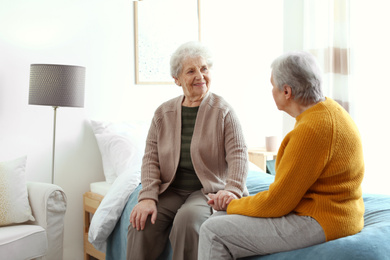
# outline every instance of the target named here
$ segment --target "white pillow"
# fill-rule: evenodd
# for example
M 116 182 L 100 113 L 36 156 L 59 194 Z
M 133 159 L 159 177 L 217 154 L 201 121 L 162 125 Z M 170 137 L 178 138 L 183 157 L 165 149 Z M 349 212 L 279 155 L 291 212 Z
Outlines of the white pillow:
M 144 153 L 149 124 L 148 123 L 140 121 L 116 122 L 100 121 L 91 120 L 91 125 L 96 138 L 101 153 L 105 178 L 108 183 L 112 184 L 119 175 L 130 171 L 134 172 L 141 169 L 143 153 Z
M 22 223 L 30 220 L 33 221 L 35 220 L 32 214 L 31 208 L 28 199 L 28 195 L 25 176 L 25 171 L 27 156 L 25 156 L 14 160 L 2 162 L 0 162 L 0 226 L 10 225 L 16 223 Z
M 89 242 L 99 251 L 106 252 L 106 240 L 113 230 L 121 215 L 131 193 L 136 189 L 140 182 L 140 172 L 119 175 L 104 198 L 93 216 L 89 229 L 88 238 Z

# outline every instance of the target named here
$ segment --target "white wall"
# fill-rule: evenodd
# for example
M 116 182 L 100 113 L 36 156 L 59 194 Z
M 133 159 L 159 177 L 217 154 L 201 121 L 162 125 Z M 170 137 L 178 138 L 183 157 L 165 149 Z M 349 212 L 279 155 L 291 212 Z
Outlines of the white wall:
M 211 47 L 214 53 L 215 61 L 213 75 L 212 91 L 221 95 L 231 103 L 239 117 L 242 125 L 247 143 L 251 146 L 265 146 L 265 136 L 272 135 L 282 136 L 282 113 L 276 107 L 271 93 L 272 87 L 270 82 L 271 64 L 273 60 L 283 52 L 283 0 L 269 1 L 248 0 L 238 4 L 237 1 L 212 0 L 214 1 L 202 1 L 202 41 Z M 275 19 L 278 15 L 280 19 Z
M 50 63 L 86 66 L 85 108 L 59 108 L 57 114 L 55 173 L 55 182 L 65 190 L 68 198 L 68 206 L 66 215 L 64 251 L 65 259 L 83 259 L 82 194 L 89 190 L 89 183 L 104 180 L 100 154 L 88 120 L 93 119 L 126 120 L 151 117 L 154 110 L 162 102 L 183 93 L 177 86 L 143 86 L 134 84 L 133 2 L 126 0 L 107 1 L 103 0 L 34 0 L 1 0 L 0 5 L 0 161 L 27 154 L 27 180 L 50 182 L 53 120 L 53 109 L 49 107 L 28 105 L 29 70 L 32 63 Z M 224 1 L 224 17 L 219 7 L 209 13 L 215 18 L 221 15 L 227 20 L 213 19 L 214 23 L 204 28 L 204 39 L 214 50 L 216 60 L 212 90 L 222 95 L 234 106 L 243 126 L 247 141 L 250 146 L 264 146 L 264 136 L 270 134 L 281 134 L 282 125 L 281 112 L 277 111 L 272 99 L 269 78 L 269 65 L 274 57 L 282 52 L 282 1 L 275 1 L 266 8 L 257 7 L 257 11 L 249 5 L 238 5 L 236 1 Z M 259 1 L 245 1 L 257 6 Z
M 0 12 L 0 161 L 27 154 L 27 180 L 50 182 L 53 121 L 53 109 L 49 107 L 28 105 L 29 70 L 31 63 L 47 63 L 80 65 L 86 67 L 86 81 L 85 108 L 59 108 L 57 114 L 57 131 L 55 167 L 56 183 L 62 187 L 67 195 L 68 205 L 65 223 L 65 234 L 64 251 L 65 259 L 83 259 L 82 212 L 82 194 L 89 190 L 89 183 L 104 180 L 100 155 L 94 136 L 88 122 L 89 118 L 119 120 L 140 117 L 150 117 L 157 105 L 166 100 L 181 93 L 179 88 L 171 86 L 134 86 L 134 73 L 133 16 L 132 1 L 66 1 L 62 0 L 14 1 L 1 1 Z
M 283 34 L 284 38 L 283 43 L 283 48 L 284 52 L 303 49 L 303 10 L 303 0 L 284 0 L 283 13 L 284 22 L 283 25 Z M 284 136 L 293 129 L 295 123 L 295 119 L 286 113 L 283 113 L 283 136 Z

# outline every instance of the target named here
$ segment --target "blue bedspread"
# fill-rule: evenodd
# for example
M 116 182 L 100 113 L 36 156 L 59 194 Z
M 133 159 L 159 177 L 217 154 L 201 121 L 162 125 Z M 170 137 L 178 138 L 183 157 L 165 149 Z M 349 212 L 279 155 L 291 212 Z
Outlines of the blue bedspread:
M 362 231 L 355 235 L 342 238 L 311 247 L 264 256 L 257 256 L 242 258 L 246 260 L 289 260 L 293 259 L 306 260 L 312 260 L 345 259 L 352 260 L 356 259 L 373 260 L 383 260 L 390 259 L 390 196 L 375 194 L 364 194 L 363 197 L 365 205 L 365 225 Z M 136 202 L 141 185 L 131 195 L 122 214 L 121 218 L 107 241 L 107 245 L 106 260 L 126 260 L 127 234 L 130 213 Z M 267 189 L 275 177 L 265 173 L 254 171 L 250 171 L 248 175 L 247 182 L 248 192 L 252 195 Z M 169 241 L 165 251 L 158 259 L 171 259 L 171 253 Z

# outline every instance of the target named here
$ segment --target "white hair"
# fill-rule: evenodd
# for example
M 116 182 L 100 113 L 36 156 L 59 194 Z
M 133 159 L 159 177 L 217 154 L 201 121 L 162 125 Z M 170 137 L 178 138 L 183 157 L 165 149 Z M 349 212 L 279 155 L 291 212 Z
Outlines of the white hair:
M 304 105 L 316 103 L 324 99 L 324 96 L 322 90 L 322 72 L 314 56 L 308 52 L 301 51 L 297 52 L 289 52 L 275 59 L 271 65 L 272 71 L 273 79 L 277 87 L 282 90 L 285 83 L 291 87 L 294 99 Z
M 212 55 L 210 51 L 206 46 L 201 43 L 197 41 L 192 41 L 182 44 L 172 55 L 170 61 L 170 66 L 171 76 L 177 79 L 180 74 L 181 74 L 183 61 L 188 57 L 200 57 L 204 58 L 209 68 L 211 68 L 213 64 L 212 57 Z

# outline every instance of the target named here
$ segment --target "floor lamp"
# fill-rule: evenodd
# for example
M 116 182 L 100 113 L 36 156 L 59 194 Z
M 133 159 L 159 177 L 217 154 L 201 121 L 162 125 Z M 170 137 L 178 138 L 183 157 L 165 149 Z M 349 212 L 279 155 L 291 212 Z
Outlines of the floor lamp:
M 29 104 L 34 105 L 41 105 L 52 106 L 54 110 L 53 142 L 52 161 L 52 175 L 51 182 L 54 183 L 54 169 L 56 126 L 56 113 L 58 107 L 84 107 L 85 69 L 86 68 L 79 66 L 62 65 L 52 64 L 31 64 L 30 71 L 29 96 Z

